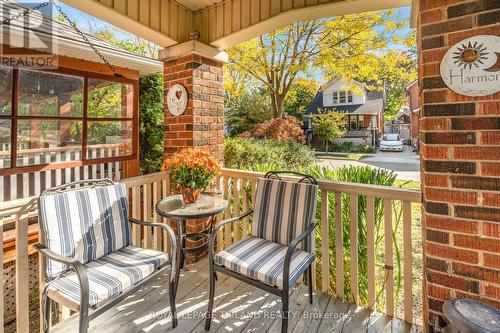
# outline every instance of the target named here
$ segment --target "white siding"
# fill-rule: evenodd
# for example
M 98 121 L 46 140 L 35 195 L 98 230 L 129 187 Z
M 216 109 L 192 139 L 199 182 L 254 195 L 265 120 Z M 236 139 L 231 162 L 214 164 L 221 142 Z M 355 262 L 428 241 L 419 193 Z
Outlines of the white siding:
M 326 86 L 323 90 L 323 106 L 333 106 L 333 92 L 340 91 L 348 90 L 349 84 L 342 80 L 337 80 Z M 366 91 L 362 86 L 358 86 L 361 88 L 362 92 L 361 94 L 357 93 L 353 93 L 353 102 L 347 104 L 364 104 L 366 97 Z

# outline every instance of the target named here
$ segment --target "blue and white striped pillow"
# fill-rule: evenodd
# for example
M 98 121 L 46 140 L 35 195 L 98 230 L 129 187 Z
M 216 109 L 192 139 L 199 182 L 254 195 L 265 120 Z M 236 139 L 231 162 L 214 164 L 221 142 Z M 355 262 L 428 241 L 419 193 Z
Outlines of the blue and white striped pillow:
M 257 237 L 280 244 L 287 245 L 295 238 L 302 234 L 305 230 L 314 220 L 317 204 L 317 196 L 318 186 L 312 184 L 264 179 L 259 179 L 257 186 L 252 225 L 252 236 Z M 313 254 L 313 237 L 307 239 L 297 247 Z
M 41 239 L 42 244 L 46 246 L 52 251 L 63 256 L 77 259 L 84 263 L 94 260 L 131 244 L 131 234 L 128 219 L 128 205 L 127 190 L 124 184 L 116 184 L 114 185 L 75 190 L 51 195 L 41 196 L 40 201 L 40 213 L 39 220 Z M 68 269 L 65 265 L 47 259 L 46 276 L 52 277 Z

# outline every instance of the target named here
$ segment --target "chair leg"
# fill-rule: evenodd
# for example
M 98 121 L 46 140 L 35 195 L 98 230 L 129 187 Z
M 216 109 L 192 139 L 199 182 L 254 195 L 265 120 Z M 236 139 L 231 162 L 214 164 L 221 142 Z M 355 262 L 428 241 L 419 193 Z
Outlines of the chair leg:
M 313 289 L 312 272 L 312 266 L 311 264 L 307 270 L 308 277 L 309 295 L 309 303 L 312 304 L 313 302 Z
M 215 287 L 215 280 L 216 276 L 213 265 L 214 265 L 212 261 L 209 265 L 210 284 L 209 291 L 209 299 L 207 311 L 206 313 L 205 330 L 210 330 L 213 308 L 214 299 Z
M 88 317 L 88 309 L 85 311 L 80 311 L 79 316 L 79 333 L 87 333 L 88 331 L 88 326 L 89 322 Z
M 289 293 L 287 289 L 283 294 L 282 297 L 282 323 L 281 332 L 283 333 L 287 333 L 288 327 L 288 322 L 289 312 L 288 314 L 289 308 Z
M 42 304 L 41 302 L 42 310 L 42 317 L 43 321 L 42 325 L 43 331 L 44 333 L 48 333 L 49 332 L 50 314 L 50 300 L 48 297 L 46 292 L 44 291 L 42 295 Z
M 176 298 L 176 291 L 177 293 L 176 286 L 176 282 L 174 281 L 170 281 L 169 284 L 170 307 L 171 311 L 172 321 L 172 327 L 174 328 L 178 325 L 175 300 Z

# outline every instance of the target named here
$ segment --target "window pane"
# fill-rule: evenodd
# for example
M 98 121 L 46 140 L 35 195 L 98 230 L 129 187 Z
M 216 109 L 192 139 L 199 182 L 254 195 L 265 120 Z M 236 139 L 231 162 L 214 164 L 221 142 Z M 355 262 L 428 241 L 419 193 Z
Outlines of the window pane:
M 133 86 L 129 84 L 125 84 L 96 79 L 89 79 L 88 112 L 88 117 L 95 118 L 133 118 Z
M 11 165 L 11 161 L 10 157 L 11 151 L 11 120 L 0 120 L 0 168 L 9 168 Z
M 12 70 L 5 68 L 0 68 L 0 115 L 12 115 Z
M 132 121 L 89 121 L 88 126 L 87 139 L 88 137 L 87 150 L 87 159 L 104 158 L 118 156 L 132 155 Z
M 349 118 L 350 130 L 356 130 L 357 128 L 357 117 L 355 116 L 350 116 Z
M 359 117 L 358 115 L 358 127 L 361 128 L 365 128 L 364 119 L 364 115 L 360 115 Z
M 339 100 L 341 104 L 346 103 L 346 93 L 345 91 L 341 91 L 339 95 L 340 95 L 340 96 Z
M 81 160 L 82 132 L 82 121 L 64 120 L 18 120 L 17 125 L 17 166 L 22 166 L 49 163 L 57 162 Z
M 352 103 L 353 101 L 353 96 L 352 92 L 349 91 L 348 94 L 348 103 Z
M 334 91 L 333 94 L 333 104 L 337 104 L 338 102 L 338 91 Z
M 73 117 L 83 117 L 83 78 L 72 76 L 35 71 L 19 70 L 19 104 L 18 115 L 35 115 L 50 116 Z

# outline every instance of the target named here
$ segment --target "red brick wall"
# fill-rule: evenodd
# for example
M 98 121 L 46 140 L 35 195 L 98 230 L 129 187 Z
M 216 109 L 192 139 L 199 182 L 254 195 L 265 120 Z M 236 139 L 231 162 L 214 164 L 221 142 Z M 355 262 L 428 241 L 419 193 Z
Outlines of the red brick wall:
M 424 200 L 423 210 L 424 224 L 424 266 L 425 292 L 424 313 L 426 322 L 432 324 L 436 316 L 441 314 L 441 306 L 448 298 L 467 297 L 480 300 L 500 309 L 500 193 L 500 93 L 478 98 L 462 96 L 448 89 L 440 78 L 439 69 L 440 62 L 447 49 L 462 39 L 481 34 L 500 35 L 499 2 L 494 0 L 469 1 L 461 0 L 420 0 L 420 7 L 418 28 L 419 44 L 420 95 L 422 104 L 420 129 L 422 184 Z
M 187 89 L 189 98 L 187 108 L 184 114 L 179 116 L 172 116 L 165 105 L 165 123 L 166 127 L 164 135 L 165 155 L 167 156 L 185 147 L 198 147 L 208 149 L 221 163 L 223 159 L 223 108 L 224 96 L 222 63 L 195 54 L 191 54 L 177 59 L 166 61 L 164 67 L 165 89 L 165 96 L 174 84 L 181 84 Z

